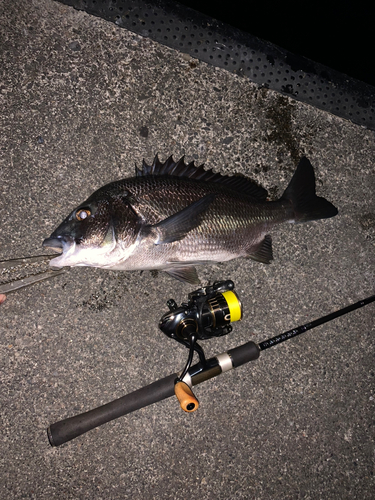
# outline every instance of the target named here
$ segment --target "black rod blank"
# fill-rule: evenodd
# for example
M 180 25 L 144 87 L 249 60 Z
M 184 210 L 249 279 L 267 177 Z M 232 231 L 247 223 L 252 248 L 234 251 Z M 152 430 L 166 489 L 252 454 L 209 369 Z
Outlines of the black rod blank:
M 281 334 L 259 343 L 259 348 L 261 351 L 274 346 L 280 343 L 290 339 L 298 335 L 323 324 L 339 317 L 364 306 L 374 301 L 375 301 L 375 295 L 374 295 L 367 298 L 357 302 L 339 310 L 324 316 L 313 321 L 305 324 L 298 327 L 285 332 Z

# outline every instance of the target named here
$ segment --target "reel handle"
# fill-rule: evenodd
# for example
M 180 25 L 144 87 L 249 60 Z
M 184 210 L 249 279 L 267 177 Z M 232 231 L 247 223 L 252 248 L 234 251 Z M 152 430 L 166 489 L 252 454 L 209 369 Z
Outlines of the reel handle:
M 199 408 L 199 403 L 190 387 L 184 382 L 180 380 L 176 380 L 174 388 L 175 394 L 179 402 L 182 409 L 186 412 L 190 413 L 195 411 Z

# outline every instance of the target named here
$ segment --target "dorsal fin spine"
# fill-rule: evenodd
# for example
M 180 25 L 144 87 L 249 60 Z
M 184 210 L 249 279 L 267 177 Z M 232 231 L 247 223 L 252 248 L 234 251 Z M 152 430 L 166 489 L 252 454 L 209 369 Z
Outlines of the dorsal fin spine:
M 211 169 L 206 171 L 203 164 L 196 167 L 193 161 L 186 165 L 183 156 L 175 163 L 173 157 L 169 156 L 165 162 L 161 163 L 156 153 L 152 165 L 148 165 L 143 159 L 142 166 L 142 170 L 136 169 L 136 176 L 145 176 L 149 175 L 160 176 L 164 175 L 167 176 L 183 177 L 202 181 L 220 183 L 228 186 L 228 187 L 251 197 L 256 201 L 265 201 L 268 194 L 266 190 L 250 180 L 243 177 L 239 177 L 227 176 L 216 173 Z

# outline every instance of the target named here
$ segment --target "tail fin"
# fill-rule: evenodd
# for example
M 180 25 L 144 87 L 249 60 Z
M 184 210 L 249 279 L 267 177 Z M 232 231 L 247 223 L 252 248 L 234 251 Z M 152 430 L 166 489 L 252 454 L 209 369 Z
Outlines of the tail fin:
M 298 223 L 333 217 L 338 213 L 337 208 L 324 198 L 316 196 L 315 191 L 315 177 L 313 168 L 309 160 L 304 156 L 300 161 L 296 170 L 288 186 L 282 196 L 281 200 L 289 200 L 293 206 L 295 217 L 294 222 Z

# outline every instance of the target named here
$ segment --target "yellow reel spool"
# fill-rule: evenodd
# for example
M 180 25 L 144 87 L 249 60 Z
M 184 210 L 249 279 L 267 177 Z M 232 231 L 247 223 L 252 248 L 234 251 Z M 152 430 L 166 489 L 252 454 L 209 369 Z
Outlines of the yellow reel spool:
M 238 297 L 235 292 L 231 291 L 226 291 L 222 293 L 222 294 L 226 301 L 229 309 L 230 317 L 230 322 L 233 322 L 238 321 L 242 319 L 242 306 L 240 301 Z

